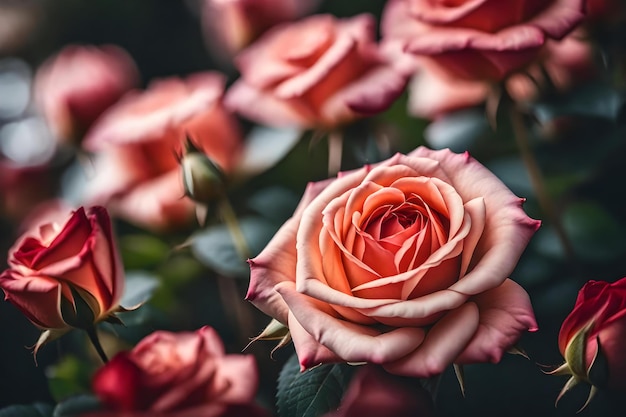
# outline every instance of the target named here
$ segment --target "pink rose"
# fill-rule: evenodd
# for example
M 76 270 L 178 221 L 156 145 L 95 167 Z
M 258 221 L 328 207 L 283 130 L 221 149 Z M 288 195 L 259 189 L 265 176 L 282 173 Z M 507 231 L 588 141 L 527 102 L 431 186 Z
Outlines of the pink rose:
M 565 393 L 576 383 L 583 381 L 622 392 L 626 392 L 626 359 L 624 355 L 626 348 L 626 277 L 616 282 L 612 283 L 601 281 L 590 281 L 585 284 L 579 293 L 572 311 L 563 322 L 558 338 L 559 350 L 566 360 L 557 375 L 569 374 L 575 383 L 564 389 Z M 607 374 L 599 381 L 590 379 L 590 371 L 595 361 L 599 356 L 606 365 Z
M 163 331 L 157 331 L 143 339 L 132 351 L 120 353 L 95 373 L 92 384 L 94 392 L 108 408 L 116 413 L 95 413 L 99 416 L 116 415 L 123 412 L 125 416 L 217 417 L 234 416 L 265 416 L 264 412 L 253 404 L 258 382 L 256 363 L 252 355 L 227 355 L 218 334 L 211 327 L 204 327 L 196 331 L 174 333 Z
M 226 52 L 229 55 L 236 53 L 246 46 L 266 30 L 279 23 L 294 20 L 308 13 L 317 6 L 319 0 L 204 0 L 202 4 L 202 24 L 207 42 L 217 54 L 222 55 Z
M 569 33 L 583 18 L 583 0 L 516 0 L 505 2 L 498 0 L 461 0 L 452 2 L 441 0 L 389 0 L 384 12 L 382 24 L 383 42 L 390 53 L 407 53 L 411 55 L 427 56 L 441 68 L 458 78 L 491 80 L 499 81 L 511 73 L 524 67 L 536 58 L 541 49 L 549 39 L 559 40 Z
M 241 78 L 231 87 L 226 98 L 227 105 L 249 118 L 266 125 L 332 128 L 362 116 L 374 114 L 386 110 L 402 92 L 406 84 L 406 78 L 389 63 L 385 62 L 375 41 L 375 22 L 371 15 L 364 14 L 348 19 L 337 19 L 330 15 L 316 15 L 298 22 L 276 26 L 237 56 L 236 64 L 241 72 Z
M 409 376 L 426 377 L 440 373 L 451 363 L 498 362 L 504 352 L 516 342 L 523 331 L 537 329 L 527 293 L 508 277 L 540 222 L 529 218 L 520 207 L 524 199 L 517 198 L 500 180 L 467 154 L 454 154 L 448 150 L 434 151 L 421 147 L 407 156 L 398 154 L 382 163 L 309 185 L 295 214 L 279 231 L 260 255 L 250 261 L 251 277 L 247 298 L 265 313 L 288 325 L 302 368 L 306 369 L 321 363 L 343 361 L 382 364 L 390 372 Z
M 111 228 L 109 216 L 103 207 L 92 207 L 87 210 L 80 208 L 73 212 L 66 223 L 43 223 L 25 233 L 9 251 L 8 268 L 0 276 L 0 286 L 3 290 L 7 300 L 13 304 L 36 326 L 50 332 L 51 337 L 56 337 L 74 327 L 81 327 L 80 323 L 87 326 L 106 319 L 117 311 L 124 286 L 124 272 Z M 76 306 L 87 304 L 89 313 Z
M 180 153 L 186 136 L 192 138 L 194 144 L 226 173 L 232 170 L 239 155 L 241 140 L 240 131 L 234 116 L 225 110 L 221 101 L 225 80 L 222 75 L 215 73 L 203 73 L 190 76 L 186 79 L 171 78 L 152 82 L 147 91 L 130 93 L 103 115 L 96 125 L 90 130 L 84 142 L 85 148 L 96 153 L 94 172 L 87 187 L 87 202 L 105 205 L 115 214 L 131 222 L 152 230 L 164 230 L 188 225 L 194 218 L 194 202 L 184 198 L 185 192 L 179 163 L 176 153 Z
M 422 388 L 417 380 L 398 377 L 389 374 L 378 367 L 371 365 L 361 367 L 351 381 L 348 389 L 344 395 L 338 410 L 327 414 L 323 417 L 430 417 L 435 416 L 432 400 L 427 392 Z
M 57 173 L 54 167 L 48 164 L 27 166 L 15 163 L 9 160 L 4 159 L 0 159 L 0 215 L 5 216 L 18 222 L 24 218 L 32 207 L 45 200 L 53 197 L 57 185 L 55 175 Z
M 448 112 L 484 103 L 491 90 L 490 83 L 482 80 L 469 80 L 452 77 L 438 66 L 423 58 L 417 65 L 418 69 L 409 86 L 409 113 L 418 117 L 434 119 Z M 550 81 L 558 90 L 566 90 L 576 84 L 589 79 L 594 73 L 593 51 L 590 43 L 582 39 L 583 34 L 575 33 L 560 42 L 548 41 L 544 50 L 539 58 L 544 71 L 550 77 Z M 514 74 L 506 82 L 508 92 L 516 101 L 527 101 L 537 98 L 539 92 L 538 87 L 547 82 L 541 68 L 538 64 L 526 69 L 525 73 Z M 529 76 L 533 77 L 534 81 Z
M 35 99 L 55 136 L 61 141 L 77 141 L 103 112 L 112 105 L 126 92 L 137 85 L 139 80 L 139 73 L 131 57 L 122 49 L 113 45 L 106 45 L 101 47 L 72 45 L 66 47 L 59 53 L 45 62 L 37 71 L 34 89 Z

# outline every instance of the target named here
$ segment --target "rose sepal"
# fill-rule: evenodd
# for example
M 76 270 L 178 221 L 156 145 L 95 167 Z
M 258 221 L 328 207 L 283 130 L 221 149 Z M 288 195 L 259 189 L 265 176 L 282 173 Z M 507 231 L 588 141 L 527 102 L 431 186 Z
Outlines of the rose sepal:
M 273 348 L 270 354 L 271 356 L 277 350 L 285 346 L 292 341 L 291 336 L 289 328 L 276 319 L 272 319 L 268 325 L 264 329 L 260 334 L 250 340 L 250 341 L 243 350 L 245 350 L 253 343 L 260 340 L 265 341 L 274 341 L 279 340 L 278 344 Z

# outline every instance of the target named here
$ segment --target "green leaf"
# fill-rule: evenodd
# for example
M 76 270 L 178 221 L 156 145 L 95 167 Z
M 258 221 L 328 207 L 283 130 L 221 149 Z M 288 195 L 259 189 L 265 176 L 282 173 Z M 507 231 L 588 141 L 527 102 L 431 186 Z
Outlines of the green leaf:
M 624 101 L 620 93 L 609 85 L 598 82 L 580 86 L 572 90 L 567 94 L 560 96 L 553 100 L 540 102 L 532 105 L 531 109 L 539 121 L 544 123 L 560 116 L 571 115 L 598 117 L 612 120 L 616 120 L 622 107 Z
M 30 405 L 14 405 L 10 406 L 0 409 L 0 417 L 49 417 L 53 416 L 53 406 L 47 404 L 41 403 L 37 403 Z
M 126 273 L 125 288 L 124 293 L 120 302 L 120 305 L 127 308 L 135 307 L 144 303 L 149 300 L 152 295 L 159 285 L 159 280 L 154 276 L 144 271 L 134 271 Z
M 235 246 L 230 232 L 227 226 L 223 224 L 218 224 L 202 230 L 192 236 L 192 251 L 198 260 L 211 269 L 227 277 L 247 278 L 249 274 L 249 268 L 245 257 L 239 254 Z M 276 226 L 259 217 L 248 217 L 239 219 L 239 226 L 244 237 L 249 250 L 249 257 L 256 256 L 266 245 L 277 230 Z
M 247 136 L 243 154 L 235 170 L 235 176 L 246 178 L 256 176 L 272 167 L 282 160 L 300 140 L 303 134 L 301 130 L 290 128 L 275 128 L 264 126 L 256 126 Z
M 337 408 L 353 374 L 355 367 L 345 364 L 332 364 L 322 365 L 300 373 L 300 365 L 295 353 L 286 363 L 281 372 L 278 379 L 277 402 L 278 413 L 279 417 L 314 417 L 322 415 Z
M 168 256 L 170 249 L 166 243 L 154 236 L 143 234 L 136 234 L 132 235 L 124 235 L 119 240 L 120 247 L 124 265 L 126 269 L 139 269 L 150 268 L 160 263 Z
M 56 401 L 59 402 L 73 395 L 82 394 L 88 392 L 89 390 L 93 365 L 81 360 L 75 356 L 71 355 L 65 355 L 62 360 L 46 368 L 46 375 L 50 391 Z
M 54 409 L 52 417 L 77 417 L 88 412 L 98 411 L 101 409 L 99 400 L 94 395 L 79 395 L 70 398 L 63 402 L 58 404 Z
M 462 152 L 472 147 L 478 138 L 484 134 L 490 129 L 483 109 L 470 108 L 447 114 L 431 123 L 424 131 L 424 137 L 431 147 L 438 149 L 449 148 L 455 152 Z

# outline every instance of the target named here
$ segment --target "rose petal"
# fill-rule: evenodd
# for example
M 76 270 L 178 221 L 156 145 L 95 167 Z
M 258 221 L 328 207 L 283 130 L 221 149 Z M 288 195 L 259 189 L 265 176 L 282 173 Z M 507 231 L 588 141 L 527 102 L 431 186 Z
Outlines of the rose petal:
M 330 307 L 312 298 L 297 292 L 292 282 L 284 282 L 277 285 L 276 289 L 290 307 L 290 311 L 301 326 L 321 345 L 327 348 L 343 360 L 351 362 L 357 362 L 364 361 L 376 363 L 385 363 L 399 358 L 406 355 L 418 347 L 421 343 L 424 330 L 420 328 L 404 328 L 394 329 L 386 333 L 382 333 L 371 327 L 363 326 L 337 319 L 331 315 L 332 311 Z M 308 353 L 299 356 L 302 365 L 310 363 L 309 356 L 316 356 L 316 352 Z M 294 339 L 295 345 L 298 352 L 298 341 Z
M 405 357 L 393 362 L 384 363 L 384 368 L 390 372 L 395 374 L 421 378 L 427 378 L 442 373 L 457 357 L 464 349 L 478 328 L 479 318 L 479 310 L 474 303 L 469 302 L 448 313 L 429 330 L 423 343 L 414 351 Z
M 479 310 L 479 322 L 478 329 L 470 342 L 455 362 L 464 364 L 469 363 L 499 362 L 504 352 L 513 346 L 524 331 L 536 331 L 537 327 L 529 297 L 525 290 L 512 280 L 508 279 L 499 286 L 472 298 Z

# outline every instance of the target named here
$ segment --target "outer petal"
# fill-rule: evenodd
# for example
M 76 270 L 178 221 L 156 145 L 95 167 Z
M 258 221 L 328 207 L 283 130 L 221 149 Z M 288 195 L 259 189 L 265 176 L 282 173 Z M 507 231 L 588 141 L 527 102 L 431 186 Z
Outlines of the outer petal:
M 429 330 L 423 343 L 420 347 L 405 357 L 393 362 L 384 363 L 385 369 L 394 374 L 423 378 L 427 378 L 442 373 L 457 357 L 464 349 L 478 328 L 479 316 L 478 309 L 475 304 L 470 302 L 448 313 Z
M 457 363 L 470 363 L 499 362 L 504 352 L 513 346 L 524 332 L 537 330 L 537 326 L 529 297 L 525 290 L 512 280 L 508 279 L 500 286 L 472 298 L 479 308 L 479 324 L 478 329 L 469 344 L 456 360 Z
M 274 286 L 283 281 L 296 282 L 296 236 L 302 215 L 305 209 L 318 194 L 334 181 L 334 179 L 324 181 L 309 183 L 301 200 L 292 218 L 285 223 L 259 255 L 249 261 L 251 272 L 250 282 L 246 298 L 262 311 L 267 314 L 286 324 L 289 309 L 279 294 L 274 291 Z
M 384 334 L 372 327 L 359 325 L 335 318 L 332 309 L 326 304 L 297 292 L 293 283 L 289 282 L 284 282 L 277 285 L 276 289 L 281 295 L 289 307 L 294 317 L 306 332 L 310 334 L 314 340 L 334 353 L 344 361 L 353 362 L 359 362 L 363 361 L 381 364 L 398 359 L 412 352 L 421 344 L 424 333 L 423 329 L 410 327 L 394 329 Z M 303 352 L 298 346 L 298 341 L 294 339 L 300 361 L 303 366 L 311 365 L 310 356 L 316 356 L 316 352 Z

